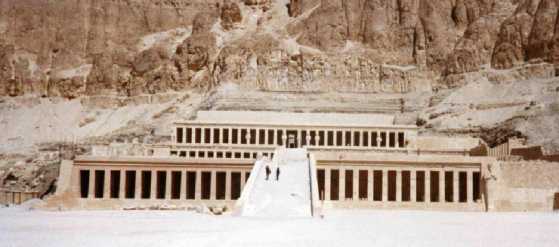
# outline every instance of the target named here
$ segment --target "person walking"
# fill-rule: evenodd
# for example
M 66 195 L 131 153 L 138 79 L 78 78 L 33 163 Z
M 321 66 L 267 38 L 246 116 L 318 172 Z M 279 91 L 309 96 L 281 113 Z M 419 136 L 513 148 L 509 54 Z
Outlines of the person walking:
M 276 169 L 276 181 L 280 180 L 279 179 L 280 172 L 280 168 L 278 166 Z
M 271 170 L 269 166 L 267 164 L 265 168 L 266 170 L 266 180 L 270 179 L 269 178 L 270 173 L 271 175 Z

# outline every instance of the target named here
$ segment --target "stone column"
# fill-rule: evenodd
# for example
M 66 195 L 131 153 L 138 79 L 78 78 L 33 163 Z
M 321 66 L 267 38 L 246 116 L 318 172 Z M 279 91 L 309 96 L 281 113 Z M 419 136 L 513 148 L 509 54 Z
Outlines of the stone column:
M 151 172 L 151 176 L 150 193 L 150 199 L 157 199 L 157 194 L 156 196 L 157 188 L 156 184 L 157 178 L 157 172 L 158 171 L 154 170 Z
M 241 182 L 240 184 L 241 188 L 241 192 L 244 189 L 246 177 L 246 171 L 241 171 Z
M 195 144 L 196 142 L 196 138 L 197 136 L 196 131 L 196 127 L 192 127 L 192 134 L 191 139 L 192 137 L 192 141 L 191 143 Z
M 360 144 L 359 142 L 360 147 L 364 147 L 365 145 L 364 141 L 364 137 L 365 135 L 363 130 L 361 130 L 360 132 L 359 130 L 360 140 Z
M 89 199 L 95 198 L 95 170 L 93 169 L 88 170 L 90 171 L 89 187 L 88 196 Z
M 111 176 L 110 177 L 111 170 L 109 169 L 105 169 L 104 187 L 103 198 L 105 199 L 109 199 L 110 197 L 110 188 L 111 182 L 110 184 Z
M 187 133 L 187 128 L 183 128 L 183 141 L 184 143 L 188 143 L 188 140 L 185 138 L 187 138 L 187 134 L 186 131 Z
M 320 137 L 319 136 L 319 131 L 317 131 L 319 130 L 315 131 L 315 135 L 314 138 L 315 142 L 315 146 L 319 146 Z
M 399 169 L 396 169 L 396 200 L 397 202 L 401 202 L 402 200 L 402 191 L 403 193 L 402 186 L 402 172 L 401 168 L 397 168 Z
M 125 189 L 125 185 L 126 173 L 125 169 L 121 169 L 119 170 L 120 174 L 119 193 L 119 197 L 120 199 L 124 199 L 125 197 L 125 193 L 126 193 Z
M 459 185 L 459 171 L 455 170 L 453 172 L 453 201 L 454 203 L 458 203 L 459 201 L 459 194 L 460 190 Z
M 337 130 L 334 130 L 333 137 L 333 142 L 334 146 L 337 146 Z
M 172 179 L 172 174 L 171 170 L 167 170 L 166 173 L 166 182 L 165 199 L 170 200 L 171 198 Z
M 242 143 L 242 132 L 241 128 L 237 128 L 238 132 L 237 130 L 237 136 L 234 138 L 237 138 L 237 145 L 241 145 Z
M 388 200 L 388 170 L 386 169 L 382 169 L 382 200 L 383 202 L 387 202 Z
M 353 197 L 355 201 L 359 201 L 360 200 L 359 195 L 359 174 L 360 170 L 358 169 L 353 169 Z
M 223 133 L 224 129 L 222 128 L 217 129 L 219 130 L 219 144 L 223 144 L 223 139 L 224 135 Z
M 367 183 L 368 189 L 368 196 L 367 200 L 369 201 L 373 201 L 374 193 L 374 181 L 373 183 L 374 175 L 374 169 L 369 169 L 368 172 L 368 179 Z
M 135 170 L 136 177 L 135 182 L 135 199 L 141 199 L 141 184 L 142 186 L 141 179 L 141 170 Z
M 197 169 L 196 172 L 196 178 L 195 195 L 195 199 L 197 200 L 201 200 L 201 182 L 202 178 L 201 177 L 202 171 L 199 169 Z
M 181 184 L 180 189 L 180 200 L 186 200 L 187 188 L 187 171 L 183 170 L 184 171 L 179 171 L 181 172 L 181 176 L 180 183 Z
M 469 170 L 468 172 L 467 170 L 467 202 L 470 203 L 474 203 L 473 196 L 473 171 Z
M 380 136 L 380 131 L 375 132 L 377 133 L 377 143 L 376 147 L 378 148 L 382 147 L 381 143 L 382 141 L 381 134 Z
M 445 197 L 445 173 L 444 168 L 439 170 L 439 200 L 441 203 L 445 203 L 446 198 Z
M 417 194 L 417 177 L 416 175 L 417 171 L 413 169 L 411 169 L 410 172 L 410 201 L 412 202 L 416 202 L 417 200 L 416 196 Z
M 228 143 L 231 144 L 233 143 L 232 128 L 228 128 Z
M 226 173 L 226 179 L 225 196 L 225 200 L 231 200 L 231 170 L 227 170 Z
M 331 170 L 329 169 L 325 169 L 325 182 L 324 199 L 327 201 L 331 200 L 330 196 L 331 188 Z
M 211 184 L 210 193 L 210 200 L 216 200 L 216 171 L 214 170 L 211 171 L 210 186 Z

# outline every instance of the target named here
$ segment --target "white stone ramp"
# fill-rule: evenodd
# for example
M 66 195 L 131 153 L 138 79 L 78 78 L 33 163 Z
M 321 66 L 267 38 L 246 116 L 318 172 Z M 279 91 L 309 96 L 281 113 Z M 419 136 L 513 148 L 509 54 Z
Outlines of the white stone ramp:
M 255 177 L 250 191 L 242 191 L 248 196 L 237 214 L 243 216 L 262 217 L 311 217 L 311 202 L 309 170 L 309 162 L 306 149 L 279 149 L 275 152 L 273 161 L 263 162 L 256 162 L 260 166 Z M 268 165 L 272 171 L 269 180 L 266 180 L 266 165 Z M 280 170 L 279 180 L 276 181 L 275 172 L 278 165 Z

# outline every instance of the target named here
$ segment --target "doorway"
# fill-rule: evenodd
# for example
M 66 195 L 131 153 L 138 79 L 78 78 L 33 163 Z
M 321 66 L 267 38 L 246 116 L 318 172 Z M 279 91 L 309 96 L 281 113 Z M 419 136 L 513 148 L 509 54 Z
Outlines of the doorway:
M 286 132 L 287 138 L 286 147 L 289 148 L 298 148 L 298 138 L 297 131 L 293 130 L 289 130 L 287 131 Z
M 553 210 L 555 211 L 559 211 L 559 193 L 555 193 L 554 197 L 554 201 Z

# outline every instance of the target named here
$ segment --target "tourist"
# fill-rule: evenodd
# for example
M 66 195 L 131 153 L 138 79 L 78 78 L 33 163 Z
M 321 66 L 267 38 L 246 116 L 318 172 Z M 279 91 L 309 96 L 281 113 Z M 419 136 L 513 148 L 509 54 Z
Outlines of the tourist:
M 271 170 L 269 166 L 267 164 L 266 167 L 266 179 L 267 181 L 271 172 Z
M 278 166 L 276 169 L 276 181 L 280 180 L 279 179 L 280 172 L 280 168 Z

